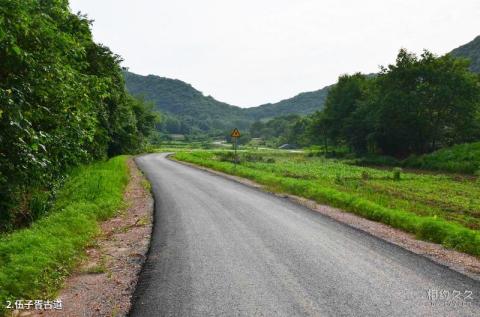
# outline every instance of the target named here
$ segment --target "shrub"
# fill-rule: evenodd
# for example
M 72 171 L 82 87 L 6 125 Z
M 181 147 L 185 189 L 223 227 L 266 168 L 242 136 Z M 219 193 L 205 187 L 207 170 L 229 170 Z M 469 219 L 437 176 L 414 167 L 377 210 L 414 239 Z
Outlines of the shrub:
M 216 159 L 222 162 L 235 162 L 235 153 L 230 151 L 223 151 L 225 152 L 220 152 L 216 153 Z
M 447 148 L 445 148 L 429 154 L 421 156 L 411 156 L 403 162 L 403 166 L 450 172 L 473 174 L 480 169 L 480 142 L 470 143 L 457 145 Z
M 402 169 L 397 167 L 393 169 L 393 180 L 398 181 L 402 180 L 401 179 L 401 175 Z

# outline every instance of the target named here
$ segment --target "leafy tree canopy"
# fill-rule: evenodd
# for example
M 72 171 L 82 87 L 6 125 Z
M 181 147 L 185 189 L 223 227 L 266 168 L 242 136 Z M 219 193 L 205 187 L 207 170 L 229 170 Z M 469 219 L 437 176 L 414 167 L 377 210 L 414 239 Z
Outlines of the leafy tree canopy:
M 93 42 L 90 27 L 90 22 L 84 15 L 70 13 L 67 0 L 46 1 L 30 0 L 0 0 L 0 199 L 0 229 L 10 228 L 14 222 L 21 223 L 31 220 L 30 205 L 35 199 L 31 197 L 33 189 L 45 190 L 52 186 L 72 166 L 113 155 L 136 152 L 141 148 L 150 129 L 157 118 L 146 105 L 128 95 L 125 91 L 119 56 L 112 53 L 108 48 Z

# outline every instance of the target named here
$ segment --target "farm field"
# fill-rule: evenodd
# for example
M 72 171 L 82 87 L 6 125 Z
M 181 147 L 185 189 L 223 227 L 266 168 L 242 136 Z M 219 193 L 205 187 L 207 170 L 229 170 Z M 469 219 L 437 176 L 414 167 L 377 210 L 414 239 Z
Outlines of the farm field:
M 233 152 L 213 150 L 207 151 L 198 150 L 176 152 L 175 158 L 228 173 L 248 178 L 267 186 L 269 190 L 291 193 L 334 206 L 415 234 L 418 238 L 442 244 L 450 248 L 480 256 L 480 180 L 474 177 L 450 174 L 418 173 L 400 171 L 396 169 L 382 169 L 354 166 L 337 160 L 312 157 L 302 153 L 293 153 L 282 151 L 247 151 L 238 153 L 240 162 L 235 168 L 233 161 Z

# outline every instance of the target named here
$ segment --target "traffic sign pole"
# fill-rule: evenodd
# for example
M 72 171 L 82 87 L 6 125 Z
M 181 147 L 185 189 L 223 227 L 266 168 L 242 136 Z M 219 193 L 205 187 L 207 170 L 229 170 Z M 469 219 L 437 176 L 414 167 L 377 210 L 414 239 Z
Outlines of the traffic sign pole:
M 234 151 L 235 157 L 234 159 L 235 169 L 238 162 L 237 149 L 238 143 L 238 137 L 240 137 L 241 136 L 240 131 L 236 128 L 231 132 L 231 136 L 234 140 Z
M 237 164 L 238 159 L 237 152 L 237 139 L 239 138 L 235 137 L 234 140 L 235 140 L 234 144 L 235 156 L 235 169 Z

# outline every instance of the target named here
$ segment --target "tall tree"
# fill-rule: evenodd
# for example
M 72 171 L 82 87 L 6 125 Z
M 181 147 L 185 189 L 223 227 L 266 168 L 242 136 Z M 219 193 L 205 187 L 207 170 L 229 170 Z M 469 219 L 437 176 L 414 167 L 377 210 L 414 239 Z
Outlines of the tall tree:
M 72 166 L 119 153 L 135 152 L 139 150 L 153 125 L 154 116 L 150 114 L 149 108 L 134 100 L 126 93 L 119 58 L 107 48 L 93 42 L 90 27 L 90 22 L 85 16 L 72 14 L 68 6 L 68 1 L 0 0 L 0 223 L 0 230 L 11 227 L 14 222 L 21 223 L 29 218 L 29 201 L 33 190 L 47 190 Z
M 351 120 L 351 117 L 358 107 L 359 101 L 364 97 L 367 86 L 368 79 L 365 75 L 358 73 L 351 75 L 344 75 L 339 78 L 338 82 L 329 92 L 325 104 L 324 117 L 325 123 L 328 123 L 327 129 L 330 139 L 337 143 L 340 142 L 349 143 L 351 129 L 347 129 Z
M 468 70 L 468 62 L 461 59 L 455 59 L 448 55 L 437 57 L 426 51 L 419 57 L 402 49 L 397 57 L 396 64 L 383 68 L 376 81 L 376 95 L 370 97 L 373 101 L 371 105 L 372 112 L 377 113 L 375 128 L 375 139 L 380 149 L 386 154 L 403 157 L 411 153 L 424 153 L 434 150 L 440 146 L 446 146 L 454 143 L 471 141 L 474 136 L 478 135 L 477 114 L 479 107 L 480 88 L 477 76 Z

